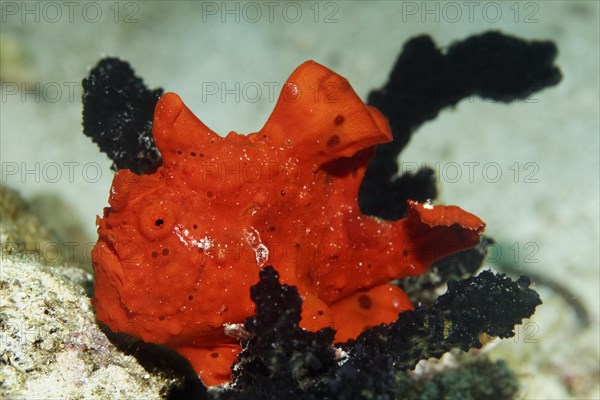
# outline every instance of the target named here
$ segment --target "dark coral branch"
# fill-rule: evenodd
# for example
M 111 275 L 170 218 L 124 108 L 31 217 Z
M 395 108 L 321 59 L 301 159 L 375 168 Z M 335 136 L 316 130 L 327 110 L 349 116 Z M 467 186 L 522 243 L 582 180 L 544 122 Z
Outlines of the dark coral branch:
M 423 180 L 422 175 L 394 177 L 398 172 L 397 157 L 408 142 L 413 132 L 426 121 L 435 118 L 442 109 L 456 104 L 462 99 L 472 96 L 479 96 L 497 101 L 508 102 L 525 98 L 540 90 L 557 84 L 561 78 L 561 72 L 553 63 L 557 54 L 556 45 L 547 41 L 526 41 L 496 32 L 489 32 L 453 43 L 446 51 L 438 48 L 429 36 L 415 37 L 406 43 L 384 87 L 371 93 L 368 100 L 369 104 L 376 107 L 388 118 L 394 138 L 392 142 L 377 147 L 375 157 L 368 166 L 359 196 L 359 203 L 363 212 L 387 219 L 398 219 L 406 212 L 406 199 L 422 201 L 435 197 L 436 192 L 434 179 Z
M 529 278 L 523 276 L 514 282 L 505 275 L 496 275 L 490 271 L 484 271 L 477 276 L 460 281 L 449 281 L 447 293 L 439 297 L 429 309 L 419 307 L 413 311 L 407 311 L 400 314 L 398 320 L 388 326 L 379 326 L 365 332 L 354 341 L 347 342 L 343 347 L 352 353 L 348 365 L 362 366 L 387 362 L 399 371 L 414 368 L 418 360 L 440 356 L 452 348 L 468 349 L 481 347 L 479 336 L 484 333 L 490 336 L 506 338 L 514 336 L 514 325 L 531 316 L 541 301 L 537 293 L 529 288 L 530 283 Z
M 89 76 L 82 80 L 83 90 L 83 122 L 84 134 L 92 139 L 113 162 L 113 169 L 130 169 L 138 174 L 152 172 L 160 163 L 161 159 L 152 135 L 152 122 L 155 105 L 164 91 L 160 88 L 151 90 L 146 87 L 141 79 L 136 76 L 128 63 L 115 58 L 104 58 L 91 70 Z
M 402 378 L 402 372 L 413 368 L 419 360 L 439 356 L 455 347 L 463 350 L 482 347 L 478 337 L 483 333 L 493 336 L 508 337 L 514 335 L 514 325 L 531 315 L 541 302 L 536 292 L 529 288 L 529 280 L 522 276 L 516 283 L 503 275 L 496 275 L 489 271 L 459 282 L 449 282 L 447 293 L 439 298 L 431 308 L 419 308 L 401 313 L 396 323 L 375 327 L 341 346 L 350 356 L 340 367 L 330 344 L 334 334 L 330 328 L 315 332 L 303 331 L 299 326 L 302 302 L 295 287 L 280 284 L 278 273 L 270 266 L 261 271 L 259 283 L 252 288 L 251 295 L 256 304 L 256 316 L 246 320 L 245 328 L 253 337 L 247 341 L 235 367 L 233 389 L 213 395 L 219 399 L 276 398 L 299 399 L 347 399 L 370 398 L 393 399 L 414 390 L 415 382 Z
M 256 315 L 246 321 L 245 328 L 252 337 L 244 345 L 234 372 L 234 387 L 245 389 L 245 395 L 259 394 L 271 386 L 278 386 L 278 398 L 285 398 L 296 393 L 301 393 L 312 386 L 336 365 L 334 350 L 331 346 L 335 332 L 329 327 L 314 333 L 299 328 L 302 301 L 295 286 L 279 284 L 279 275 L 272 266 L 268 266 L 260 272 L 260 282 L 251 288 L 251 298 L 256 304 Z

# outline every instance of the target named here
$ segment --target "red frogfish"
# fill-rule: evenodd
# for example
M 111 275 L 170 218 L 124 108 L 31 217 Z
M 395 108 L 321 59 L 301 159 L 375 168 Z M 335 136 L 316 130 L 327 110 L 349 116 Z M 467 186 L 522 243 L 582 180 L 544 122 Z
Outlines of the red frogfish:
M 409 201 L 408 217 L 393 222 L 362 214 L 357 203 L 358 190 L 375 145 L 393 140 L 385 118 L 378 110 L 363 104 L 346 79 L 312 60 L 299 66 L 287 80 L 271 115 L 261 131 L 243 136 L 233 131 L 223 138 L 204 125 L 173 92 L 164 94 L 156 104 L 152 132 L 163 161 L 153 174 L 138 175 L 128 170 L 118 170 L 110 190 L 109 205 L 97 220 L 99 239 L 92 252 L 95 281 L 94 303 L 98 320 L 113 330 L 168 347 L 187 358 L 207 386 L 221 384 L 231 380 L 231 369 L 241 348 L 239 338 L 230 333 L 255 312 L 249 288 L 258 282 L 260 269 L 273 264 L 283 283 L 296 286 L 303 300 L 301 327 L 313 331 L 329 326 L 336 330 L 335 342 L 346 341 L 375 325 L 393 322 L 401 311 L 413 308 L 402 289 L 388 283 L 394 279 L 423 273 L 435 260 L 477 244 L 485 225 L 480 219 L 455 206 L 437 206 Z

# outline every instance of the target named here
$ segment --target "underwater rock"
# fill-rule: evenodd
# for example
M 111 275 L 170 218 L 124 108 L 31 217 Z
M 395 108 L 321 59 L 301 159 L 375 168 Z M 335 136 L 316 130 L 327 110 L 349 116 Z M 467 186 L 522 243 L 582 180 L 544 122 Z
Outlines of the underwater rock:
M 56 247 L 57 241 L 55 236 L 42 224 L 40 220 L 32 211 L 29 204 L 27 204 L 17 192 L 5 186 L 0 185 L 0 223 L 2 235 L 1 236 L 1 251 L 8 256 L 12 254 L 29 254 L 34 257 L 38 257 L 48 264 L 53 264 L 62 263 L 63 259 L 60 249 Z
M 0 398 L 65 398 L 128 399 L 132 398 L 161 399 L 169 388 L 177 384 L 176 380 L 145 370 L 134 357 L 124 354 L 111 343 L 95 321 L 95 316 L 87 293 L 92 283 L 92 276 L 81 269 L 62 265 L 49 266 L 43 254 L 34 250 L 25 250 L 25 246 L 6 246 L 5 237 L 16 243 L 26 243 L 32 249 L 40 248 L 34 244 L 48 243 L 47 230 L 27 211 L 29 207 L 16 192 L 2 187 L 2 203 L 0 223 L 0 237 L 2 237 L 0 287 L 2 306 L 0 313 L 1 351 L 0 364 Z
M 25 202 L 18 192 L 8 187 L 0 185 L 0 216 L 3 232 L 1 244 L 3 252 L 8 255 L 12 254 L 29 255 L 40 260 L 49 265 L 62 265 L 67 264 L 79 267 L 91 272 L 90 258 L 91 242 L 87 237 L 78 218 L 70 210 L 70 205 L 59 197 L 46 194 L 33 197 L 29 202 Z

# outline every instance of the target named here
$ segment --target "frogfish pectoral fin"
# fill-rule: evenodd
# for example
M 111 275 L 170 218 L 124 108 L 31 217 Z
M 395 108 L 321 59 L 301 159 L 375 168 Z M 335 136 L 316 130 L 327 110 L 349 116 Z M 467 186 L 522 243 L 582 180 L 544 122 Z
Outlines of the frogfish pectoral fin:
M 241 346 L 232 343 L 213 347 L 178 347 L 173 349 L 188 360 L 205 386 L 213 386 L 227 383 L 231 381 L 231 368 L 236 360 L 238 354 L 241 350 Z
M 479 243 L 481 235 L 485 228 L 485 223 L 474 215 L 467 212 L 456 206 L 434 206 L 427 203 L 420 203 L 413 201 L 408 201 L 408 217 L 397 222 L 396 229 L 402 232 L 404 237 L 401 262 L 397 264 L 402 267 L 405 272 L 402 276 L 416 275 L 424 272 L 433 262 L 451 254 L 473 247 Z
M 383 284 L 370 289 L 358 292 L 350 296 L 344 298 L 329 306 L 333 315 L 336 332 L 335 342 L 344 342 L 350 339 L 354 339 L 361 333 L 367 329 L 380 324 L 388 324 L 397 320 L 398 314 L 402 311 L 409 310 L 413 308 L 412 304 L 406 295 L 399 287 L 388 284 Z

